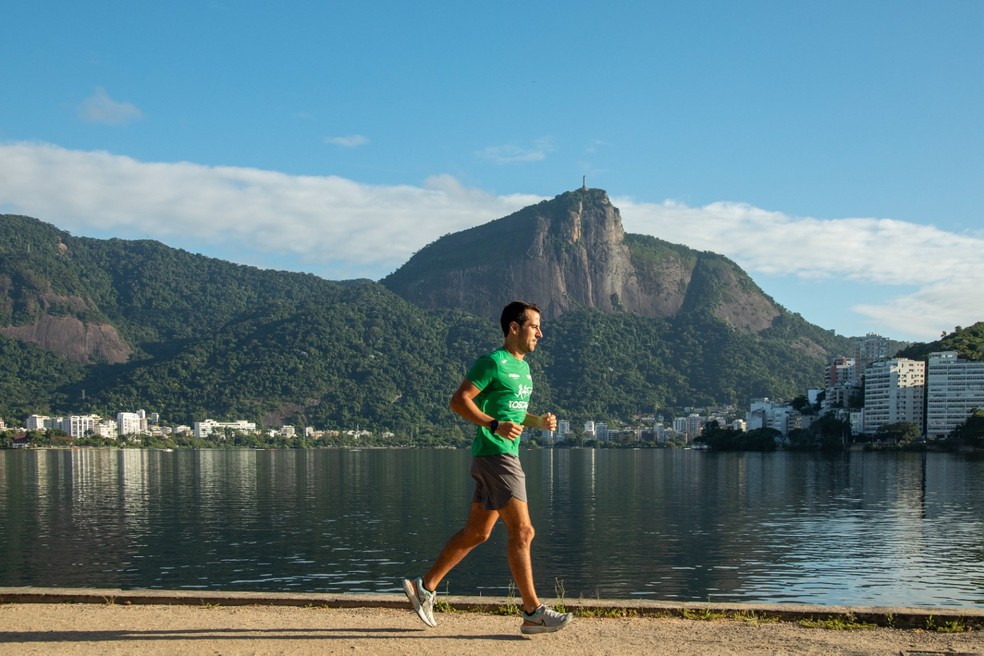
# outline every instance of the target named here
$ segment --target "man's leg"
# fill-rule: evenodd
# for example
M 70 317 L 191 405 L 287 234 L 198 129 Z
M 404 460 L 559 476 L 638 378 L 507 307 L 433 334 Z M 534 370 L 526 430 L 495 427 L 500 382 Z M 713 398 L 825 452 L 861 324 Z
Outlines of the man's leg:
M 535 532 L 529 514 L 527 503 L 519 500 L 514 497 L 502 508 L 498 512 L 504 523 L 509 533 L 507 550 L 509 563 L 512 574 L 522 598 L 524 609 L 527 613 L 531 613 L 540 607 L 540 601 L 536 593 L 534 584 L 531 560 L 531 545 Z
M 535 533 L 529 515 L 527 503 L 513 497 L 499 512 L 509 531 L 508 554 L 511 571 L 522 596 L 524 610 L 521 630 L 522 634 L 536 634 L 558 631 L 569 625 L 573 618 L 572 613 L 560 613 L 541 604 L 534 587 L 530 552 L 531 543 Z
M 449 539 L 437 560 L 422 580 L 425 588 L 433 592 L 446 575 L 474 548 L 488 539 L 500 515 L 500 511 L 492 510 L 486 510 L 481 502 L 472 502 L 468 519 L 465 527 Z

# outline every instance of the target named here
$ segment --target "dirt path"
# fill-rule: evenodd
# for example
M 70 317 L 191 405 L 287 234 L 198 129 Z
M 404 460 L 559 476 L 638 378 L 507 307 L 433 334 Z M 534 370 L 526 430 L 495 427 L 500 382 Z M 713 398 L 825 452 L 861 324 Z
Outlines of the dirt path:
M 608 654 L 671 656 L 719 654 L 814 654 L 895 655 L 956 653 L 984 655 L 984 632 L 952 633 L 892 629 L 838 630 L 805 628 L 794 622 L 706 621 L 666 618 L 599 619 L 578 617 L 570 627 L 558 633 L 526 638 L 519 633 L 520 618 L 472 612 L 438 613 L 438 628 L 426 628 L 411 610 L 375 607 L 331 608 L 284 606 L 131 605 L 81 603 L 12 603 L 0 605 L 0 654 L 87 655 L 141 654 L 167 656 L 190 654 L 374 654 L 427 654 L 435 656 L 583 655 Z

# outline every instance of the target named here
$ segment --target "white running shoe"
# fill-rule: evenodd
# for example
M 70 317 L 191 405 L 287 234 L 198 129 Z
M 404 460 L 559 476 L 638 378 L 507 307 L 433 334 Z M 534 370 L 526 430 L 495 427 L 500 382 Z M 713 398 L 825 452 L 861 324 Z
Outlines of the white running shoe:
M 417 614 L 424 623 L 432 628 L 438 626 L 434 618 L 433 611 L 437 595 L 436 592 L 427 591 L 422 582 L 422 576 L 415 579 L 404 579 L 402 583 L 405 592 L 413 607 Z
M 572 613 L 559 613 L 548 607 L 541 605 L 538 609 L 531 614 L 527 614 L 524 610 L 522 613 L 524 621 L 520 631 L 524 634 L 531 634 L 546 633 L 558 631 L 564 628 L 572 621 L 573 617 Z

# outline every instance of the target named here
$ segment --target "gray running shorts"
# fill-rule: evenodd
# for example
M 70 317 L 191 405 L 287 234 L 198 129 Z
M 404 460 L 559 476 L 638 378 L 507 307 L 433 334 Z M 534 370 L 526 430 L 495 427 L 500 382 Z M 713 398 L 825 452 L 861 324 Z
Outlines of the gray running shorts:
M 527 502 L 525 475 L 518 457 L 511 455 L 502 454 L 491 456 L 477 456 L 472 458 L 471 475 L 476 480 L 473 502 L 481 502 L 486 510 L 497 510 L 502 508 L 514 497 L 523 502 Z

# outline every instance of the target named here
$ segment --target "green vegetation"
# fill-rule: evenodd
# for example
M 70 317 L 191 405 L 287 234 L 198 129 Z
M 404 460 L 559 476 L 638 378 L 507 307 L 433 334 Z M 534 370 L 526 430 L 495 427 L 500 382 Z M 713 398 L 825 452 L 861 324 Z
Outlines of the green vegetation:
M 898 357 L 903 357 L 915 360 L 927 360 L 929 353 L 947 351 L 957 351 L 962 359 L 973 361 L 979 361 L 984 360 L 984 322 L 978 322 L 964 329 L 958 325 L 953 332 L 948 334 L 944 333 L 938 341 L 922 344 L 913 344 L 898 351 Z
M 16 424 L 31 414 L 114 414 L 140 409 L 159 414 L 167 425 L 189 424 L 205 419 L 247 419 L 262 427 L 309 426 L 328 431 L 369 430 L 373 445 L 465 445 L 473 430 L 447 410 L 447 400 L 474 358 L 502 343 L 496 322 L 456 309 L 425 310 L 371 280 L 327 281 L 313 275 L 261 270 L 196 255 L 154 242 L 77 238 L 32 218 L 2 215 L 0 225 L 0 327 L 28 328 L 44 317 L 67 317 L 121 336 L 132 354 L 126 362 L 111 364 L 94 355 L 86 362 L 73 361 L 56 351 L 0 334 L 0 417 Z M 575 311 L 544 323 L 545 339 L 530 360 L 536 382 L 533 410 L 550 409 L 576 426 L 587 420 L 616 421 L 675 408 L 721 404 L 742 406 L 755 397 L 793 397 L 816 383 L 828 356 L 847 353 L 847 340 L 785 312 L 759 333 L 740 331 L 705 309 L 723 291 L 714 270 L 742 278 L 725 258 L 676 246 L 649 237 L 628 236 L 633 258 L 651 268 L 683 262 L 698 276 L 683 309 L 670 319 L 652 319 L 625 312 Z M 720 438 L 721 448 L 768 448 L 768 435 L 734 436 L 725 431 L 711 435 L 708 445 Z M 838 438 L 842 426 L 813 430 L 799 446 L 806 449 Z M 138 445 L 166 448 L 197 445 L 186 438 L 142 438 Z M 347 446 L 345 436 L 292 441 L 290 445 Z M 232 437 L 246 445 L 279 446 L 275 439 Z M 952 343 L 973 341 L 966 331 L 951 336 Z M 518 212 L 532 230 L 538 214 Z M 464 252 L 471 232 L 457 234 Z M 967 441 L 980 440 L 980 433 L 968 428 Z M 38 436 L 54 445 L 59 436 Z
M 697 439 L 698 442 L 705 444 L 711 449 L 725 451 L 774 451 L 778 447 L 781 433 L 773 429 L 766 428 L 753 430 L 745 432 L 729 428 L 720 428 L 716 422 L 711 422 Z
M 962 424 L 955 429 L 951 438 L 956 444 L 960 444 L 974 448 L 984 448 L 984 411 L 978 410 L 972 415 Z
M 845 630 L 849 631 L 858 630 L 869 630 L 877 628 L 876 624 L 861 621 L 849 614 L 845 616 L 835 616 L 816 619 L 802 619 L 797 623 L 804 627 L 831 630 Z

